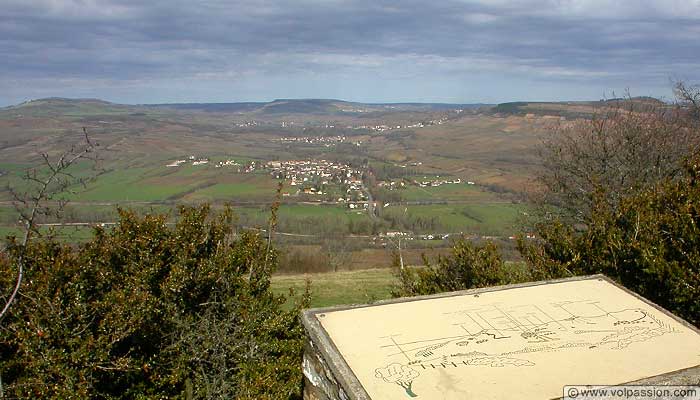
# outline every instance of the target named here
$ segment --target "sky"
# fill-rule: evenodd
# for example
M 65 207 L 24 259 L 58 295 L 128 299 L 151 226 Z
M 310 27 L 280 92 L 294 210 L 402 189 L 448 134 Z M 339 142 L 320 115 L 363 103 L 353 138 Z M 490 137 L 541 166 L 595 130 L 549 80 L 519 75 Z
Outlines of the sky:
M 46 97 L 96 98 L 130 104 L 151 103 L 265 101 L 281 98 L 330 98 L 368 102 L 414 102 L 493 103 L 521 100 L 526 101 L 598 100 L 629 93 L 670 99 L 673 80 L 700 83 L 700 0 L 513 0 L 252 0 L 0 0 L 0 106 Z

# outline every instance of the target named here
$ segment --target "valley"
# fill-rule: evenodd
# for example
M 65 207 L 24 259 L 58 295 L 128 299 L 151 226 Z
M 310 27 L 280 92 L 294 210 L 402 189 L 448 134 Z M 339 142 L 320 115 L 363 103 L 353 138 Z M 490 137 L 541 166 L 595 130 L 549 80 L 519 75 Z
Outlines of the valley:
M 280 201 L 276 239 L 286 255 L 280 271 L 299 272 L 364 269 L 389 266 L 399 245 L 410 263 L 421 264 L 421 254 L 446 252 L 455 237 L 464 236 L 474 240 L 497 240 L 510 256 L 515 236 L 526 229 L 530 207 L 526 193 L 535 187 L 533 176 L 538 167 L 536 147 L 552 126 L 584 113 L 592 114 L 601 104 L 567 106 L 533 105 L 366 104 L 329 100 L 278 100 L 268 103 L 145 105 L 120 105 L 97 100 L 50 99 L 32 101 L 0 110 L 0 232 L 4 235 L 19 231 L 11 190 L 29 194 L 33 186 L 21 176 L 28 171 L 42 171 L 42 153 L 54 157 L 82 140 L 82 128 L 98 146 L 99 162 L 76 165 L 73 176 L 90 179 L 84 186 L 76 185 L 62 197 L 68 202 L 61 219 L 43 218 L 41 227 L 72 243 L 86 238 L 95 223 L 108 227 L 116 219 L 117 207 L 176 215 L 175 206 L 208 203 L 217 208 L 232 205 L 238 229 L 265 229 L 272 202 Z

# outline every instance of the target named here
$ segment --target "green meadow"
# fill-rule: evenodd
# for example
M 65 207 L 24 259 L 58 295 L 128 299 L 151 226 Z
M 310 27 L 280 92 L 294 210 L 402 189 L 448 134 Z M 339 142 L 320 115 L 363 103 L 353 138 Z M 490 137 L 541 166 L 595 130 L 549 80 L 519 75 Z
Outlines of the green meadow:
M 408 186 L 403 189 L 397 189 L 403 201 L 415 202 L 424 201 L 438 201 L 442 200 L 449 201 L 468 201 L 477 202 L 498 199 L 495 195 L 485 191 L 481 188 L 475 185 L 470 185 L 463 183 L 458 184 L 444 184 L 440 186 L 432 187 L 434 186 L 423 187 L 412 185 Z
M 330 273 L 287 275 L 275 275 L 272 279 L 272 289 L 277 294 L 288 295 L 290 287 L 295 291 L 290 301 L 294 302 L 304 291 L 307 279 L 311 280 L 311 307 L 324 307 L 343 304 L 363 304 L 391 298 L 390 291 L 396 280 L 391 269 L 372 269 L 370 270 L 346 271 Z
M 478 203 L 474 204 L 456 204 L 404 205 L 390 206 L 383 210 L 384 215 L 400 218 L 417 220 L 418 219 L 433 221 L 442 229 L 447 231 L 435 233 L 471 233 L 496 236 L 514 234 L 520 226 L 523 213 L 527 211 L 527 207 L 521 204 L 503 203 Z

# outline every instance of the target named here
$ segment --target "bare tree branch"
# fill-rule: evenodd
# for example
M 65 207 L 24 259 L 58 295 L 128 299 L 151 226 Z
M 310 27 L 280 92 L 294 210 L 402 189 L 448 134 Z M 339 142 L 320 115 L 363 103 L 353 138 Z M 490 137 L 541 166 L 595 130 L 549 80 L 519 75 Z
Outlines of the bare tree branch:
M 36 223 L 37 219 L 40 215 L 48 215 L 51 211 L 51 207 L 47 203 L 76 183 L 76 180 L 69 170 L 73 166 L 81 160 L 89 160 L 96 161 L 95 152 L 96 145 L 90 140 L 87 130 L 82 128 L 84 144 L 78 147 L 74 145 L 67 151 L 60 154 L 54 163 L 48 153 L 42 153 L 43 166 L 48 170 L 48 174 L 43 175 L 35 168 L 25 173 L 25 181 L 36 184 L 36 192 L 30 194 L 30 191 L 19 193 L 13 190 L 11 192 L 15 200 L 13 203 L 20 216 L 20 221 L 23 226 L 22 240 L 19 244 L 15 263 L 18 271 L 15 285 L 0 314 L 1 323 L 19 293 L 25 270 L 24 260 L 27 246 L 33 234 L 39 234 Z M 67 201 L 59 198 L 58 204 L 60 212 Z
M 683 160 L 694 151 L 700 140 L 697 128 L 690 128 L 688 124 L 688 112 L 660 102 L 642 101 L 628 97 L 625 101 L 616 101 L 591 119 L 560 123 L 543 143 L 540 150 L 543 160 L 543 167 L 539 179 L 545 188 L 544 203 L 560 207 L 563 216 L 585 224 L 597 189 L 604 189 L 608 205 L 614 209 L 623 196 L 652 186 L 664 178 L 674 178 L 681 173 Z M 690 99 L 700 100 L 700 94 L 694 97 L 690 94 L 685 95 Z

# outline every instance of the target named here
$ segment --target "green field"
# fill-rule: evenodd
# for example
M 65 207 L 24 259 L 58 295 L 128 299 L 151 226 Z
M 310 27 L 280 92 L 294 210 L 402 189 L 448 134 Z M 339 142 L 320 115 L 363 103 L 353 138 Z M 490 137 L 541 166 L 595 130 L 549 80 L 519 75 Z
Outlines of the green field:
M 326 216 L 339 217 L 344 217 L 356 219 L 366 218 L 366 215 L 358 215 L 356 211 L 350 210 L 343 205 L 318 205 L 296 204 L 285 204 L 280 207 L 280 216 L 291 217 L 322 217 Z
M 86 189 L 78 192 L 73 198 L 74 200 L 87 201 L 150 201 L 165 200 L 169 198 L 185 192 L 193 185 L 165 185 L 149 184 L 148 180 L 157 169 L 140 167 L 115 170 L 101 175 L 93 182 L 89 184 Z
M 294 297 L 288 302 L 288 306 L 303 293 L 307 279 L 311 279 L 311 307 L 324 307 L 340 305 L 365 304 L 391 298 L 391 289 L 398 281 L 392 269 L 374 269 L 310 274 L 276 275 L 272 277 L 272 289 L 274 293 L 288 295 L 290 288 L 294 289 Z M 521 262 L 507 262 L 506 266 L 515 270 L 524 270 L 525 264 Z
M 183 200 L 190 201 L 228 201 L 237 200 L 241 201 L 252 200 L 267 200 L 271 202 L 275 198 L 276 188 L 276 181 L 268 177 L 255 177 L 258 179 L 247 179 L 247 182 L 225 183 L 214 183 L 210 186 L 206 186 L 192 192 L 184 196 Z
M 16 223 L 18 219 L 17 213 L 13 206 L 10 205 L 6 206 L 0 206 L 0 225 L 12 225 Z
M 20 234 L 22 230 L 17 227 L 5 226 L 0 226 L 0 243 L 2 243 L 4 238 L 8 236 L 16 236 Z
M 395 277 L 390 269 L 372 269 L 355 271 L 297 275 L 275 275 L 272 280 L 272 288 L 275 293 L 288 295 L 290 287 L 295 290 L 295 296 L 299 296 L 304 291 L 305 283 L 307 278 L 311 280 L 311 307 L 322 307 L 345 304 L 363 304 L 390 298 L 390 290 L 395 281 Z
M 478 203 L 476 204 L 452 204 L 392 206 L 383 210 L 384 215 L 391 216 L 397 216 L 406 215 L 409 220 L 415 220 L 434 221 L 441 229 L 448 230 L 445 232 L 433 232 L 437 233 L 472 233 L 484 235 L 509 236 L 517 232 L 520 226 L 520 220 L 527 207 L 521 204 L 503 203 Z
M 422 187 L 411 185 L 403 189 L 399 189 L 398 192 L 401 196 L 402 200 L 411 202 L 420 201 L 433 201 L 440 200 L 463 201 L 483 201 L 497 198 L 494 194 L 485 191 L 478 186 L 461 183 L 462 184 L 445 184 L 435 187 Z

